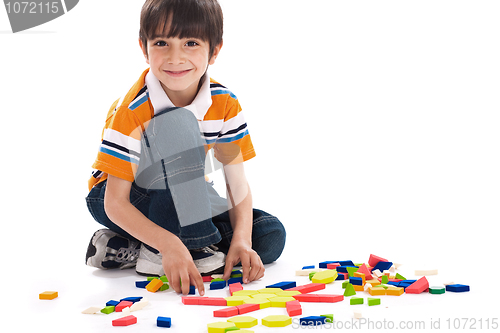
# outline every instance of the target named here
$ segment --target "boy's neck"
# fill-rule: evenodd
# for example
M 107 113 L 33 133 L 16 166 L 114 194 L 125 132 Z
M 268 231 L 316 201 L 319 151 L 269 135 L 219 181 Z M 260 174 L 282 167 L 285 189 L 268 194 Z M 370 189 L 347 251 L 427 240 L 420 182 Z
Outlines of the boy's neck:
M 189 105 L 193 102 L 197 95 L 205 79 L 205 73 L 200 80 L 197 86 L 191 87 L 185 90 L 181 91 L 174 91 L 170 90 L 160 81 L 161 86 L 174 106 L 179 107 L 185 107 Z

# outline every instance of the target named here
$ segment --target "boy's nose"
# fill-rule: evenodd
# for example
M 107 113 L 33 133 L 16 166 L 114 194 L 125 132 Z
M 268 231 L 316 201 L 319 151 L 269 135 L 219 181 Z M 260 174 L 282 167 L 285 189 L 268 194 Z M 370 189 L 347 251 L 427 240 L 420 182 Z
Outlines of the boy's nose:
M 181 64 L 185 62 L 185 55 L 183 51 L 180 49 L 174 48 L 168 53 L 167 58 L 167 62 L 171 64 Z

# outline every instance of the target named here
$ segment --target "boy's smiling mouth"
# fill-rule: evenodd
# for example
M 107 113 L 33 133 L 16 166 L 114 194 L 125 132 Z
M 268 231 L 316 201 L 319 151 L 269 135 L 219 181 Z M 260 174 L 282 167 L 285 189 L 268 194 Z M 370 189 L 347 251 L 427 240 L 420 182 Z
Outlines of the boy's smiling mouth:
M 168 70 L 164 70 L 165 73 L 172 77 L 181 77 L 185 75 L 191 71 L 193 69 L 186 69 L 188 70 L 174 71 Z

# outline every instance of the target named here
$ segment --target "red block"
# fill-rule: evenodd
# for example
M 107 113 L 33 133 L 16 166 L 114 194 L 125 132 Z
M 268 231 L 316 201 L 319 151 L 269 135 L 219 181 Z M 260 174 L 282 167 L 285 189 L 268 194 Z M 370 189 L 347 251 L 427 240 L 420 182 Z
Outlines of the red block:
M 198 305 L 203 305 L 222 306 L 227 306 L 227 302 L 226 299 L 222 298 L 214 297 L 201 297 L 200 296 Z
M 235 306 L 231 307 L 230 307 L 214 311 L 214 317 L 228 317 L 235 316 L 239 314 L 239 311 L 237 307 Z
M 423 292 L 427 289 L 429 288 L 429 283 L 425 276 L 424 276 L 409 286 L 405 289 L 405 293 L 410 294 L 419 294 Z
M 325 302 L 332 303 L 339 302 L 344 300 L 344 296 L 342 295 L 338 295 L 322 294 L 318 294 L 318 302 Z
M 299 291 L 303 294 L 312 292 L 327 288 L 326 287 L 326 285 L 322 283 L 312 283 L 304 285 L 295 287 L 294 288 L 286 289 L 288 291 L 292 291 L 294 290 Z
M 199 300 L 204 297 L 194 296 L 185 296 L 183 297 L 182 298 L 182 303 L 186 305 L 197 305 L 199 304 Z
M 365 274 L 365 280 L 369 280 L 373 279 L 373 278 L 369 269 L 367 268 L 366 264 L 362 264 L 359 268 L 357 272 Z
M 212 277 L 210 276 L 202 276 L 203 283 L 204 282 L 210 282 L 212 281 Z
M 115 312 L 122 312 L 123 309 L 127 307 L 130 307 L 133 303 L 134 302 L 126 301 L 121 301 L 115 308 Z
M 327 269 L 335 269 L 341 265 L 338 263 L 329 263 L 331 264 L 327 264 Z
M 135 316 L 131 315 L 125 317 L 117 319 L 112 321 L 112 326 L 127 326 L 138 323 L 137 322 L 137 318 Z
M 380 261 L 387 262 L 388 260 L 377 256 L 372 254 L 371 253 L 368 262 L 368 263 L 371 267 L 375 267 L 378 262 Z
M 300 302 L 319 302 L 319 298 L 318 294 L 301 294 L 297 295 L 291 296 Z
M 243 290 L 243 285 L 242 287 L 241 283 L 237 282 L 238 283 L 233 283 L 229 285 L 229 290 L 232 297 L 233 293 L 233 292 Z
M 238 314 L 241 315 L 250 312 L 258 310 L 260 310 L 260 305 L 258 304 L 243 304 L 235 307 L 239 308 L 238 309 Z
M 302 309 L 299 301 L 297 300 L 295 301 L 290 301 L 286 303 L 286 309 L 289 316 L 291 317 L 299 315 L 303 314 L 302 313 Z

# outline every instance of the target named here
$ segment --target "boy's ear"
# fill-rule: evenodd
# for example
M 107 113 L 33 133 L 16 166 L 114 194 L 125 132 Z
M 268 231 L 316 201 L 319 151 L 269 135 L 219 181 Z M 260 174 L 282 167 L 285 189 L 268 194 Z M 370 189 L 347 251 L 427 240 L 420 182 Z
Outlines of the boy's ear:
M 144 46 L 140 37 L 139 40 L 139 44 L 145 58 L 147 63 L 149 64 L 149 62 L 147 50 L 147 46 L 145 44 Z
M 223 41 L 221 41 L 221 43 L 215 47 L 214 52 L 210 60 L 209 61 L 209 65 L 213 65 L 214 64 L 217 57 L 218 56 L 223 45 Z

